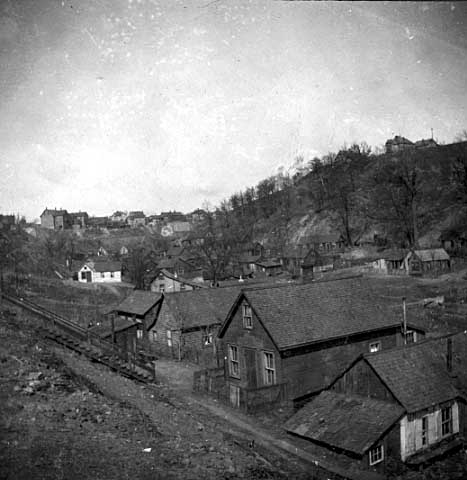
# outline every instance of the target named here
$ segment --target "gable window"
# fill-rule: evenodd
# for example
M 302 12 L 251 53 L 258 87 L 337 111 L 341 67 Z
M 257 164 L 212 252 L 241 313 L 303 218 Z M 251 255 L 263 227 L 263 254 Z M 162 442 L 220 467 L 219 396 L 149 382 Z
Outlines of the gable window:
M 424 446 L 428 445 L 428 416 L 424 416 L 423 418 L 422 416 L 421 435 L 421 440 L 422 446 Z
M 442 436 L 450 435 L 453 431 L 452 413 L 452 409 L 451 406 L 447 406 L 449 407 L 442 408 L 441 411 L 441 426 Z
M 167 330 L 166 333 L 167 339 L 167 343 L 169 347 L 172 347 L 172 334 L 171 330 Z
M 378 445 L 369 450 L 369 462 L 370 466 L 378 463 L 384 460 L 384 452 L 383 445 Z
M 238 347 L 233 345 L 229 345 L 228 347 L 229 351 L 229 368 L 230 376 L 238 378 L 240 378 L 239 367 L 238 351 Z
M 416 341 L 416 332 L 412 330 L 408 330 L 406 333 L 405 337 L 407 345 L 408 344 L 417 342 Z
M 204 335 L 203 336 L 203 345 L 206 346 L 212 345 L 213 341 L 213 335 L 212 333 L 208 333 Z
M 267 385 L 272 385 L 276 383 L 276 374 L 275 369 L 274 354 L 270 352 L 263 352 L 264 377 L 264 383 Z
M 374 342 L 369 344 L 369 350 L 371 353 L 376 352 L 381 350 L 381 342 Z
M 253 328 L 252 321 L 252 313 L 251 308 L 249 305 L 245 304 L 243 306 L 243 322 L 244 328 L 248 329 L 252 329 Z

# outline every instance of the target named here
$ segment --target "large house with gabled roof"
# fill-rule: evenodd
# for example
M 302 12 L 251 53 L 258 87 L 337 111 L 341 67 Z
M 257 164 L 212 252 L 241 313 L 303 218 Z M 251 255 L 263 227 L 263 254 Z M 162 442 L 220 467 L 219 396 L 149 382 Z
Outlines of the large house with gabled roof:
M 290 433 L 359 460 L 364 467 L 386 474 L 390 464 L 403 463 L 414 466 L 421 465 L 462 446 L 467 426 L 466 410 L 467 400 L 467 333 L 461 333 L 431 339 L 418 343 L 359 356 L 331 382 L 328 388 L 312 400 L 287 421 L 284 428 Z
M 239 292 L 240 287 L 227 287 L 223 288 L 207 288 L 164 295 L 164 301 L 155 323 L 151 329 L 149 337 L 152 341 L 158 354 L 169 357 L 193 362 L 207 367 L 216 366 L 223 362 L 223 353 L 219 350 L 217 336 L 220 327 Z
M 306 284 L 243 289 L 233 304 L 219 333 L 223 345 L 226 362 L 226 376 L 231 404 L 249 409 L 258 407 L 263 403 L 292 400 L 297 402 L 324 389 L 337 374 L 357 355 L 365 352 L 392 348 L 404 342 L 402 331 L 402 310 L 398 312 L 386 302 L 379 302 L 368 281 L 360 277 Z M 424 336 L 424 330 L 409 324 L 410 340 L 415 341 Z M 254 398 L 254 407 L 249 404 L 248 397 Z

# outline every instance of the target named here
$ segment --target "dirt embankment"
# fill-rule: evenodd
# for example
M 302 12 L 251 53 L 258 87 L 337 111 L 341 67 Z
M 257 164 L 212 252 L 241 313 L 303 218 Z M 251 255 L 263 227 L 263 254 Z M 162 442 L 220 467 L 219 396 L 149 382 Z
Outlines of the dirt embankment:
M 170 391 L 162 389 L 147 389 L 87 362 L 87 368 L 94 369 L 95 382 L 89 374 L 76 376 L 76 368 L 71 369 L 63 363 L 62 354 L 51 344 L 40 339 L 33 326 L 33 319 L 20 312 L 14 314 L 3 306 L 0 311 L 0 402 L 3 406 L 0 415 L 0 478 L 11 479 L 185 479 L 262 478 L 279 479 L 309 477 L 295 465 L 269 459 L 259 456 L 218 429 L 215 421 L 207 415 L 201 416 L 183 408 L 180 403 L 171 401 Z M 68 361 L 79 362 L 84 360 L 70 355 Z M 124 401 L 125 394 L 131 395 L 131 401 Z M 138 389 L 143 393 L 140 397 L 135 393 Z

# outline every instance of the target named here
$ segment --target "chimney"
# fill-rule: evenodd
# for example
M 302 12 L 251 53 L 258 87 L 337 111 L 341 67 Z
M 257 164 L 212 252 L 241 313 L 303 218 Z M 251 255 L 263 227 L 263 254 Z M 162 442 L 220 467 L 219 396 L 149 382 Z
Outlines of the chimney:
M 452 340 L 453 339 L 449 338 L 447 340 L 447 351 L 446 364 L 448 372 L 452 373 Z

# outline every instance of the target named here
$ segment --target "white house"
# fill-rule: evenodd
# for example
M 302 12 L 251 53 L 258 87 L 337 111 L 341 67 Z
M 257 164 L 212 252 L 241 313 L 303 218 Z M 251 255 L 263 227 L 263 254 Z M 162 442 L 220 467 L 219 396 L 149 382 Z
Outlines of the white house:
M 109 261 L 89 261 L 85 262 L 78 272 L 78 281 L 84 283 L 112 283 L 121 282 L 121 274 L 122 266 L 120 262 L 114 261 Z

